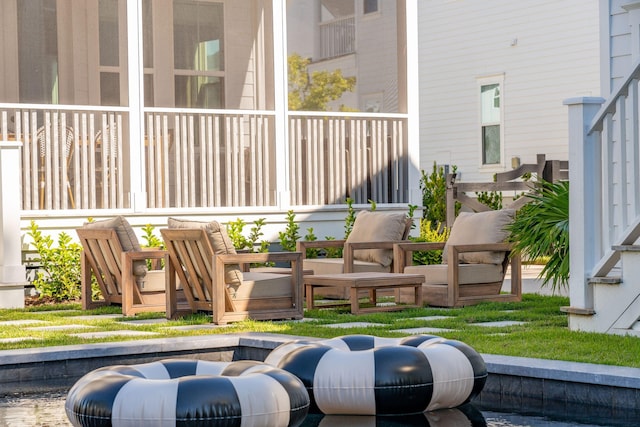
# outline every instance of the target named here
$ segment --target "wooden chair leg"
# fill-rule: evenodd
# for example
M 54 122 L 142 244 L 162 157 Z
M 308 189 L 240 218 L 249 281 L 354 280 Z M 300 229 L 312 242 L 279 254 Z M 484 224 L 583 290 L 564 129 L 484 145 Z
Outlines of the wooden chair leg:
M 81 257 L 81 291 L 82 309 L 85 310 L 92 308 L 93 304 L 92 298 L 91 279 L 92 275 L 91 268 L 85 254 L 82 250 Z

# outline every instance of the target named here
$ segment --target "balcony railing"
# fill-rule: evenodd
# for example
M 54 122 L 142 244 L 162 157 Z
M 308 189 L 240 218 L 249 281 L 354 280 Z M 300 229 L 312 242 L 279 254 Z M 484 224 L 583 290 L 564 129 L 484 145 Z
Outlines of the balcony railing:
M 343 55 L 350 54 L 355 52 L 355 20 L 354 16 L 348 16 L 325 22 L 319 23 L 321 50 L 321 59 L 327 59 Z
M 262 111 L 167 109 L 147 109 L 139 148 L 129 141 L 129 115 L 124 109 L 105 107 L 73 107 L 6 104 L 0 107 L 0 140 L 20 140 L 23 144 L 21 162 L 23 209 L 37 211 L 60 211 L 78 209 L 130 209 L 131 182 L 140 182 L 136 177 L 144 177 L 147 207 L 151 209 L 219 207 L 272 207 L 277 205 L 277 193 L 289 190 L 293 206 L 343 204 L 348 197 L 358 204 L 365 204 L 370 200 L 380 203 L 407 203 L 408 172 L 406 120 L 405 116 L 356 113 L 298 113 L 288 115 L 288 164 L 286 154 L 276 150 L 275 113 Z M 289 179 L 289 189 L 277 188 L 276 173 L 286 169 Z M 131 162 L 131 154 L 141 152 L 141 162 Z

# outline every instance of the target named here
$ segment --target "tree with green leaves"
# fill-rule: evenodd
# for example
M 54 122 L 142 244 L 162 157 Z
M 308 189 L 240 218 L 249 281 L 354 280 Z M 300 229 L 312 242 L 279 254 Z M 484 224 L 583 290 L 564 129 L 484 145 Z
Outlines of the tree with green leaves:
M 304 58 L 298 54 L 291 54 L 288 59 L 288 86 L 289 84 L 288 100 L 289 110 L 302 111 L 327 111 L 327 106 L 329 102 L 337 100 L 347 91 L 353 91 L 356 81 L 356 77 L 344 77 L 341 70 L 335 70 L 331 72 L 326 70 L 309 72 L 308 67 L 311 62 L 310 58 Z M 343 106 L 341 106 L 341 112 L 347 109 Z

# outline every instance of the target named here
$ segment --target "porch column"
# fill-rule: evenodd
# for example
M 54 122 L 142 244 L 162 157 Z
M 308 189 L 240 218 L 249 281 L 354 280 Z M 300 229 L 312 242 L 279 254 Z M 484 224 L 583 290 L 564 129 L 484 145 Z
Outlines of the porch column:
M 287 53 L 286 2 L 272 1 L 273 8 L 274 72 L 274 90 L 275 126 L 276 178 L 277 206 L 284 211 L 290 208 L 291 200 L 289 174 L 289 160 L 288 113 Z
M 601 176 L 602 162 L 600 138 L 597 132 L 589 133 L 592 121 L 598 112 L 605 99 L 592 97 L 566 99 L 563 104 L 568 106 L 569 167 L 569 229 L 570 263 L 569 293 L 571 306 L 568 311 L 581 312 L 593 309 L 593 290 L 587 281 L 598 260 L 601 244 L 602 207 L 601 202 L 602 180 Z
M 130 207 L 135 212 L 143 212 L 147 207 L 144 141 L 145 136 L 143 103 L 144 97 L 143 74 L 143 58 L 142 45 L 143 41 L 142 30 L 142 19 L 141 2 L 137 0 L 127 0 L 128 67 L 128 90 L 130 158 Z
M 20 210 L 22 205 L 21 186 L 15 184 L 21 182 L 20 169 L 20 153 L 21 143 L 13 141 L 0 141 L 0 234 L 1 238 L 0 249 L 0 308 L 24 308 L 24 287 L 26 283 L 26 268 L 22 265 L 21 254 L 20 221 Z
M 419 186 L 421 177 L 420 156 L 420 123 L 419 100 L 419 92 L 417 89 L 419 86 L 419 49 L 418 42 L 419 38 L 418 23 L 418 0 L 405 1 L 406 61 L 406 93 L 407 99 L 408 155 L 408 193 L 409 203 L 414 205 L 422 206 L 422 193 Z

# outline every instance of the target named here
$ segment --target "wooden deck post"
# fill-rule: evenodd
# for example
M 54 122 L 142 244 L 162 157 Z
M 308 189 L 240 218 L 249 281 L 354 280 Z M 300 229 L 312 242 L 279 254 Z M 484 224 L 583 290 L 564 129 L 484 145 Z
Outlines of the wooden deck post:
M 602 180 L 600 171 L 602 160 L 600 138 L 599 132 L 590 132 L 591 123 L 605 99 L 594 97 L 582 97 L 564 100 L 564 105 L 568 106 L 569 161 L 570 165 L 569 173 L 570 191 L 569 197 L 570 273 L 569 289 L 570 297 L 570 312 L 588 311 L 593 309 L 593 289 L 588 283 L 591 272 L 599 258 L 602 208 L 601 204 Z

